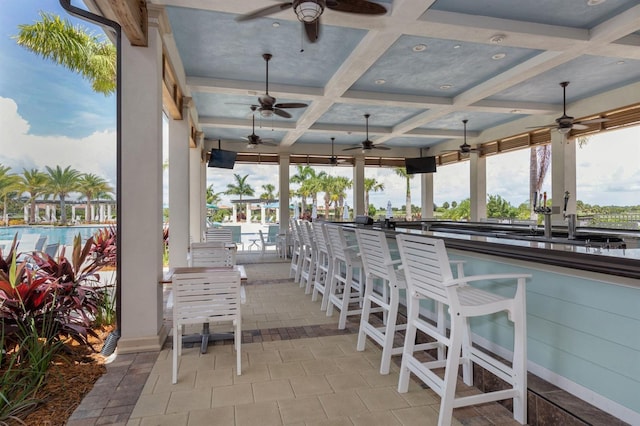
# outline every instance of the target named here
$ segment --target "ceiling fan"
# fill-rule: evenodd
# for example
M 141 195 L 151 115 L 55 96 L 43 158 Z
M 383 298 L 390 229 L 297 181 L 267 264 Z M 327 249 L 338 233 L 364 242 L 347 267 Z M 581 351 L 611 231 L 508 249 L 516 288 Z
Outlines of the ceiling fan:
M 266 53 L 262 55 L 266 63 L 266 87 L 265 94 L 259 96 L 258 101 L 259 105 L 251 105 L 260 111 L 262 117 L 270 117 L 275 114 L 284 118 L 292 118 L 291 114 L 283 110 L 289 108 L 303 108 L 309 106 L 304 103 L 276 103 L 276 98 L 269 95 L 268 88 L 268 81 L 269 73 L 268 64 L 273 55 Z
M 338 157 L 334 155 L 334 145 L 335 137 L 331 137 L 331 156 L 329 160 L 329 163 L 334 166 L 340 163 L 343 163 L 347 161 L 343 159 L 338 159 Z
M 450 150 L 442 151 L 442 153 L 453 152 L 457 152 L 461 154 L 468 154 L 472 152 L 481 152 L 482 150 L 478 148 L 473 147 L 467 143 L 467 127 L 468 119 L 463 119 L 462 121 L 464 128 L 464 141 L 462 145 L 460 145 L 458 150 Z
M 386 8 L 378 4 L 365 0 L 292 0 L 294 1 L 285 2 L 256 10 L 244 15 L 237 17 L 235 21 L 244 21 L 266 16 L 275 13 L 291 8 L 293 9 L 298 19 L 304 26 L 305 32 L 308 40 L 312 43 L 318 41 L 320 30 L 320 17 L 324 11 L 325 7 L 335 11 L 369 15 L 378 15 L 387 13 Z
M 366 140 L 365 140 L 359 144 L 343 149 L 343 151 L 347 151 L 351 150 L 362 149 L 363 153 L 369 151 L 373 149 L 390 150 L 390 148 L 385 146 L 379 145 L 374 145 L 372 141 L 369 140 L 368 129 L 368 120 L 371 114 L 364 114 L 366 122 Z
M 566 114 L 566 88 L 570 83 L 566 81 L 559 84 L 563 89 L 563 115 L 555 120 L 555 123 L 542 126 L 528 127 L 531 128 L 537 128 L 554 127 L 561 133 L 565 134 L 569 133 L 572 129 L 583 130 L 588 128 L 587 124 L 594 124 L 609 121 L 609 119 L 604 118 L 600 118 L 588 120 L 575 121 L 573 117 Z
M 255 149 L 259 145 L 273 146 L 277 146 L 277 144 L 273 143 L 273 139 L 263 139 L 259 137 L 259 136 L 255 134 L 255 114 L 252 114 L 252 133 L 243 139 L 249 140 L 246 149 Z M 255 112 L 258 106 L 252 105 L 251 110 Z

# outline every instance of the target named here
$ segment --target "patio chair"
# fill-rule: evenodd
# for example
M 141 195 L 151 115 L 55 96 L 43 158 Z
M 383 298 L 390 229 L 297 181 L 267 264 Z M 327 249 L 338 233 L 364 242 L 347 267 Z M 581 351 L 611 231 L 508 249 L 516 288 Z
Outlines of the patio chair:
M 278 252 L 279 251 L 278 246 L 279 244 L 277 240 L 277 234 L 276 234 L 270 238 L 269 235 L 265 235 L 262 230 L 258 230 L 259 234 L 261 243 L 261 258 L 264 257 L 265 252 L 267 247 L 276 247 L 276 252 Z
M 172 384 L 177 383 L 179 362 L 182 350 L 182 332 L 185 325 L 205 323 L 232 323 L 234 331 L 234 345 L 236 353 L 236 366 L 237 374 L 241 376 L 241 283 L 240 272 L 229 269 L 221 269 L 220 271 L 199 273 L 191 272 L 174 274 L 172 278 L 174 295 L 173 316 L 173 341 Z
M 312 301 L 316 302 L 318 294 L 322 294 L 321 309 L 322 311 L 326 310 L 328 302 L 328 293 L 326 290 L 330 280 L 332 263 L 326 235 L 325 224 L 321 222 L 315 222 L 312 228 L 315 238 L 317 253 L 312 295 Z
M 311 223 L 307 221 L 303 221 L 300 225 L 301 234 L 303 239 L 303 245 L 302 260 L 300 284 L 301 287 L 305 286 L 305 294 L 311 294 L 311 289 L 314 281 L 317 255 L 317 250 Z
M 34 248 L 35 251 L 39 251 L 39 252 L 43 250 L 47 237 L 46 235 L 41 235 L 36 242 Z
M 233 237 L 231 229 L 219 228 L 207 228 L 205 232 L 205 242 L 216 242 L 233 243 Z
M 59 244 L 58 243 L 55 243 L 51 244 L 47 244 L 44 249 L 44 253 L 51 257 L 51 258 L 56 259 L 57 257 L 57 253 L 59 248 Z
M 303 243 L 302 238 L 299 227 L 299 220 L 291 218 L 292 244 L 292 249 L 290 271 L 290 277 L 294 278 L 294 282 L 300 282 L 300 277 L 302 261 L 302 249 Z
M 451 270 L 445 245 L 442 240 L 407 234 L 396 236 L 407 282 L 408 318 L 398 386 L 398 392 L 403 393 L 408 391 L 410 372 L 414 374 L 441 397 L 438 425 L 450 425 L 454 408 L 513 398 L 513 411 L 515 420 L 522 424 L 527 422 L 527 370 L 525 285 L 528 274 L 503 274 L 468 276 L 454 279 Z M 469 322 L 471 318 L 498 314 L 506 311 L 506 318 L 513 324 L 514 336 L 511 366 L 488 352 L 473 346 Z M 456 397 L 455 392 L 459 365 L 462 365 L 463 380 L 469 387 L 473 385 L 473 363 L 477 363 L 512 387 L 508 389 Z M 448 306 L 450 317 L 450 333 L 448 334 L 420 317 L 420 300 L 430 299 Z M 434 344 L 448 348 L 446 359 L 425 362 L 414 356 L 417 329 L 436 339 Z M 515 280 L 515 293 L 513 298 L 468 285 L 474 281 L 492 287 L 502 280 Z M 432 370 L 444 368 L 443 378 Z
M 329 245 L 332 264 L 328 295 L 327 316 L 332 316 L 334 307 L 340 310 L 338 329 L 345 329 L 347 316 L 360 314 L 363 291 L 362 263 L 358 256 L 358 250 L 357 245 L 347 243 L 342 227 L 334 225 L 325 224 L 327 239 Z M 358 303 L 358 308 L 354 309 L 351 304 Z
M 190 253 L 190 266 L 195 267 L 227 267 L 235 265 L 236 261 L 235 256 L 235 249 L 225 246 L 229 243 L 218 242 L 197 243 L 192 243 Z
M 402 262 L 396 248 L 390 247 L 388 237 L 384 232 L 357 228 L 356 235 L 363 265 L 365 277 L 365 292 L 357 345 L 357 351 L 365 351 L 366 337 L 368 336 L 382 347 L 380 374 L 388 374 L 392 356 L 402 354 L 403 349 L 402 345 L 394 347 L 394 339 L 396 331 L 406 330 L 406 324 L 397 324 L 397 319 L 400 295 L 400 290 L 406 290 L 406 281 L 404 272 L 400 267 Z M 445 334 L 445 321 L 444 308 L 441 303 L 435 302 L 434 309 L 436 326 L 441 333 Z M 463 260 L 450 260 L 451 266 L 456 266 L 456 277 L 464 277 Z M 383 326 L 379 327 L 376 320 L 372 318 L 371 314 L 377 312 L 383 312 Z M 431 349 L 435 346 L 430 343 L 415 345 L 414 351 Z M 445 355 L 442 345 L 436 346 L 438 359 L 443 359 Z M 376 287 L 376 281 L 382 285 Z
M 244 251 L 244 244 L 241 237 L 242 227 L 240 226 L 228 226 L 224 225 L 221 229 L 230 229 L 232 234 L 232 242 L 236 244 L 236 246 L 242 246 L 242 250 Z

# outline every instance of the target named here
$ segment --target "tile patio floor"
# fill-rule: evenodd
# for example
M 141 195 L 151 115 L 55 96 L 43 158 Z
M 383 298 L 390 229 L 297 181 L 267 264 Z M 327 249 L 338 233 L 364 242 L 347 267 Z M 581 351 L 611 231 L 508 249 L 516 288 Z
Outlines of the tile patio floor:
M 248 280 L 243 316 L 242 375 L 235 375 L 235 357 L 230 342 L 210 344 L 206 354 L 200 354 L 198 346 L 184 348 L 180 363 L 178 383 L 171 385 L 171 341 L 170 337 L 161 352 L 119 355 L 68 421 L 70 426 L 91 425 L 236 425 L 266 426 L 273 425 L 384 425 L 436 425 L 440 398 L 414 381 L 407 394 L 397 393 L 398 366 L 393 364 L 391 374 L 383 376 L 378 373 L 380 353 L 378 346 L 369 342 L 365 351 L 356 352 L 358 318 L 351 319 L 346 330 L 337 330 L 337 312 L 329 318 L 289 276 L 289 263 L 279 262 L 277 258 L 265 256 L 264 263 L 252 263 L 259 256 L 240 258 L 238 263 L 245 263 Z M 516 425 L 510 412 L 496 403 L 454 410 L 455 424 L 492 425 Z M 466 392 L 477 392 L 472 388 L 467 388 L 460 382 L 459 388 Z

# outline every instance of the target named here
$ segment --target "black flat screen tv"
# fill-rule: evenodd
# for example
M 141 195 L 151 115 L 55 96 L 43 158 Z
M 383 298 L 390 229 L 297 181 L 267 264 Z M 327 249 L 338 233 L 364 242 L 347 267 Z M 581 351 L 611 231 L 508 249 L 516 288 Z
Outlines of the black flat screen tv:
M 236 159 L 237 153 L 233 151 L 230 151 L 218 149 L 212 149 L 209 157 L 208 167 L 221 168 L 229 169 L 233 169 Z
M 427 157 L 409 158 L 405 158 L 405 166 L 407 174 L 430 173 L 436 172 L 436 157 L 432 156 Z

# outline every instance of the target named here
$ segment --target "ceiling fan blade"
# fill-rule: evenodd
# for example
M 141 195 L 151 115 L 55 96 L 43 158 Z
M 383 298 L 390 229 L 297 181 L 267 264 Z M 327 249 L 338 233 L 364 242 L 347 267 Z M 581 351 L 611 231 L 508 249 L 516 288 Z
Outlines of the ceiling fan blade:
M 290 6 L 294 3 L 290 2 L 270 6 L 260 9 L 256 10 L 244 15 L 235 18 L 236 21 L 239 22 L 245 21 L 257 18 L 266 16 L 280 11 L 285 10 L 292 7 Z
M 303 103 L 279 103 L 274 105 L 272 105 L 276 108 L 303 108 L 308 106 L 307 104 Z
M 574 123 L 572 127 L 572 129 L 580 130 L 584 130 L 588 129 L 588 126 L 583 124 L 578 123 Z
M 360 144 L 347 148 L 346 148 L 341 151 L 348 151 L 352 150 L 363 149 L 363 146 Z
M 274 142 L 270 142 L 269 140 L 261 140 L 261 144 L 265 145 L 266 146 L 270 146 L 274 147 L 279 145 L 278 144 Z
M 574 125 L 577 124 L 582 124 L 580 125 L 589 124 L 593 124 L 607 122 L 611 120 L 607 118 L 599 118 L 597 119 L 584 120 L 576 121 L 575 120 Z
M 384 6 L 364 0 L 331 0 L 326 2 L 326 7 L 330 9 L 342 12 L 361 14 L 378 15 L 387 13 L 387 10 Z
M 293 116 L 287 112 L 283 110 L 277 108 L 273 108 L 273 111 L 275 114 L 284 118 L 290 118 Z
M 320 33 L 320 16 L 315 21 L 309 22 L 305 22 L 303 23 L 305 31 L 307 38 L 310 43 L 314 43 L 318 40 Z
M 378 145 L 374 145 L 373 144 L 372 149 L 387 150 L 389 150 L 392 148 L 386 147 L 388 146 Z
M 551 127 L 557 127 L 557 123 L 552 123 L 554 124 L 550 124 L 539 126 L 524 127 L 527 129 L 539 129 Z

